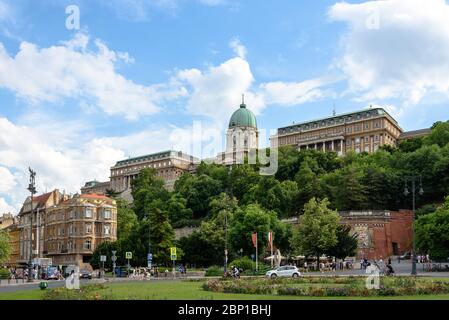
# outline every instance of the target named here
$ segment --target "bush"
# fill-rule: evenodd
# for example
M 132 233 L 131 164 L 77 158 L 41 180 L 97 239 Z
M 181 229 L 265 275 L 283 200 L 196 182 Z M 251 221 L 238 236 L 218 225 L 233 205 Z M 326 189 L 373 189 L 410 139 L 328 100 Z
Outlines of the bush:
M 247 257 L 244 257 L 240 259 L 237 259 L 231 262 L 230 266 L 235 266 L 239 269 L 244 269 L 242 270 L 247 271 L 255 269 L 255 264 L 251 259 Z
M 71 290 L 64 287 L 47 290 L 43 295 L 43 300 L 52 300 L 50 301 L 59 300 L 109 300 L 110 298 L 103 293 L 97 292 L 106 288 L 100 284 L 95 285 L 89 285 L 82 288 L 78 290 Z
M 4 268 L 2 269 L 0 269 L 0 279 L 9 279 L 10 277 L 10 273 L 8 269 Z
M 212 266 L 207 269 L 205 275 L 207 277 L 219 276 L 223 276 L 224 272 L 223 273 L 223 268 L 218 266 Z

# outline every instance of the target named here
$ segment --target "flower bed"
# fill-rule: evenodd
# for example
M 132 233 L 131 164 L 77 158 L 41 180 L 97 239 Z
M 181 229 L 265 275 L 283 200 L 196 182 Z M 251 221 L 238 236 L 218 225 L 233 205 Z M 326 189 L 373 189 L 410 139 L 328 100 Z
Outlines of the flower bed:
M 316 297 L 358 297 L 381 296 L 400 296 L 445 294 L 449 294 L 449 282 L 425 280 L 407 277 L 382 278 L 379 289 L 367 289 L 365 285 L 365 277 L 305 277 L 296 279 L 262 279 L 222 280 L 210 280 L 203 284 L 203 289 L 207 291 L 229 293 L 270 295 Z

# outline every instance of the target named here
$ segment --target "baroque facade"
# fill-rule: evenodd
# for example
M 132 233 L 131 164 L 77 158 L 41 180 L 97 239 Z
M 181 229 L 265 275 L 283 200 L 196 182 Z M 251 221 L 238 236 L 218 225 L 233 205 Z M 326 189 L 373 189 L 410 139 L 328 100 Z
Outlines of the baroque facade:
M 31 259 L 39 258 L 43 258 L 44 246 L 45 241 L 44 236 L 46 220 L 45 219 L 48 208 L 52 207 L 69 198 L 57 189 L 53 191 L 39 196 L 33 197 L 32 204 L 33 209 L 31 213 L 31 197 L 28 197 L 25 201 L 19 213 L 18 218 L 19 218 L 18 229 L 20 233 L 20 243 L 18 263 L 23 265 L 28 264 L 31 255 Z
M 75 265 L 88 268 L 90 260 L 96 247 L 103 242 L 113 242 L 117 240 L 117 209 L 115 200 L 102 195 L 92 194 L 77 195 L 52 207 L 48 208 L 45 215 L 46 226 L 45 231 L 44 257 L 52 259 L 53 264 L 62 266 Z
M 388 145 L 393 147 L 398 145 L 398 141 L 404 131 L 399 125 L 397 121 L 382 108 L 372 108 L 364 110 L 343 114 L 321 119 L 296 124 L 278 129 L 277 135 L 271 138 L 277 138 L 278 142 L 278 146 L 292 145 L 302 150 L 309 149 L 314 149 L 322 151 L 331 151 L 336 152 L 340 155 L 346 154 L 349 150 L 353 150 L 357 153 L 365 152 L 372 153 L 376 151 L 382 146 Z
M 164 180 L 166 184 L 166 187 L 169 191 L 173 189 L 175 181 L 185 172 L 194 171 L 195 165 L 199 163 L 199 159 L 185 153 L 171 150 L 172 151 L 167 151 L 124 160 L 117 162 L 115 166 L 111 168 L 111 189 L 116 192 L 129 194 L 131 189 L 131 182 L 138 177 L 140 171 L 144 169 L 151 168 L 155 169 L 156 175 Z

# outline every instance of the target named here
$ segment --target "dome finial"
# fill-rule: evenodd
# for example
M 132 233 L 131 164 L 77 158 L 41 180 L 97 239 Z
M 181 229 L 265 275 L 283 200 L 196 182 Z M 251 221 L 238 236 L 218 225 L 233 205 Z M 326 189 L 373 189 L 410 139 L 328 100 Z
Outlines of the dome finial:
M 242 105 L 241 103 L 240 107 L 245 108 L 246 108 L 245 100 L 245 96 L 246 95 L 242 94 Z

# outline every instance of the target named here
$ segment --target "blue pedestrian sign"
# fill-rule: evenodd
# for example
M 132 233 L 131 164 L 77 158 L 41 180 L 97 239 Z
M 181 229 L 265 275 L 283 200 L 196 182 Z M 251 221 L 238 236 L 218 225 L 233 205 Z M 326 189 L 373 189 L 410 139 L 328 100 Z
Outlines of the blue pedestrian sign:
M 147 261 L 152 261 L 153 260 L 153 256 L 150 252 L 148 255 L 147 253 Z

